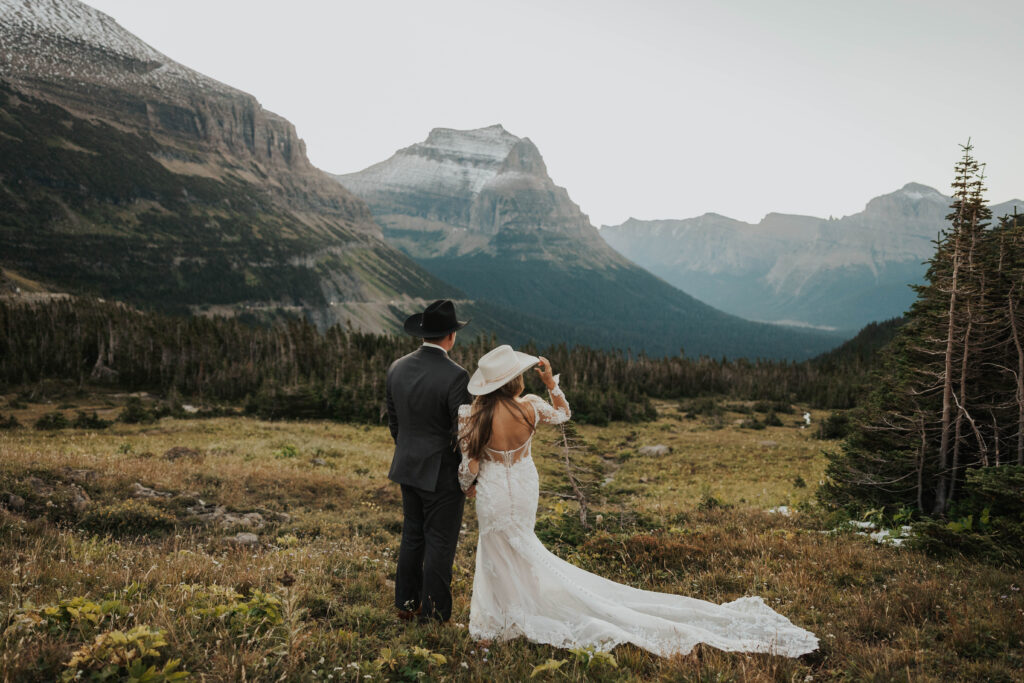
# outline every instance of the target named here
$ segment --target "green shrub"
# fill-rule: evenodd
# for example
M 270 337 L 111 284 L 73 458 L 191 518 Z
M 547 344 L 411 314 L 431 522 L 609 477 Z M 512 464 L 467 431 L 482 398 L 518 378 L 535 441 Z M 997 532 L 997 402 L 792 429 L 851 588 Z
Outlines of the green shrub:
M 727 509 L 732 507 L 732 505 L 725 503 L 711 494 L 710 492 L 704 492 L 697 506 L 697 510 L 707 511 L 721 508 L 722 509 Z
M 842 439 L 848 436 L 852 427 L 848 414 L 835 411 L 830 414 L 826 419 L 819 423 L 815 436 L 820 439 Z
M 79 524 L 85 530 L 97 533 L 108 533 L 113 535 L 130 536 L 167 533 L 175 528 L 176 519 L 172 515 L 144 501 L 134 499 L 97 508 L 86 513 Z
M 126 632 L 112 631 L 98 635 L 92 643 L 83 646 L 74 652 L 62 675 L 64 682 L 81 680 L 102 681 L 110 680 L 153 683 L 160 683 L 187 679 L 191 675 L 187 672 L 177 670 L 181 660 L 161 661 L 163 657 L 160 650 L 167 645 L 162 632 L 141 624 Z
M 384 648 L 380 651 L 380 655 L 375 662 L 379 669 L 402 681 L 416 681 L 430 678 L 428 671 L 435 666 L 441 666 L 447 663 L 445 656 L 441 654 L 419 646 L 414 646 L 410 649 L 404 648 L 396 649 Z
M 679 411 L 685 413 L 685 417 L 692 419 L 698 416 L 719 416 L 723 414 L 723 410 L 717 403 L 715 399 L 707 397 L 703 397 L 687 401 L 680 403 Z
M 795 411 L 793 407 L 790 403 L 783 401 L 775 401 L 759 400 L 754 403 L 753 409 L 757 412 L 769 413 L 772 412 L 786 414 L 791 414 Z
M 71 425 L 64 414 L 58 411 L 54 411 L 46 414 L 37 419 L 34 425 L 36 430 L 56 430 L 65 429 Z
M 768 426 L 783 426 L 783 423 L 774 410 L 769 410 L 767 414 L 766 413 L 765 424 Z
M 130 424 L 149 423 L 156 421 L 156 416 L 144 406 L 141 400 L 137 397 L 131 397 L 125 405 L 118 419 L 122 422 Z
M 265 633 L 281 623 L 283 619 L 281 600 L 277 597 L 257 589 L 253 590 L 248 598 L 230 588 L 217 585 L 206 586 L 193 584 L 181 586 L 182 591 L 189 595 L 190 613 L 206 622 L 218 621 L 227 625 L 234 635 L 256 635 Z
M 925 519 L 914 525 L 915 545 L 937 556 L 960 554 L 982 558 L 988 561 L 1016 566 L 1024 565 L 1024 466 L 1003 465 L 998 467 L 986 467 L 969 470 L 966 474 L 962 499 L 951 507 L 948 520 Z
M 22 425 L 12 413 L 10 416 L 5 419 L 0 415 L 0 430 L 9 430 L 18 428 Z
M 274 453 L 274 457 L 278 459 L 292 459 L 298 457 L 299 453 L 296 447 L 291 444 L 286 444 L 276 451 Z
M 32 631 L 38 631 L 53 635 L 64 633 L 75 629 L 80 635 L 84 636 L 128 613 L 129 609 L 117 600 L 108 600 L 96 602 L 83 597 L 74 597 L 55 604 L 36 607 L 30 603 L 12 613 L 8 631 L 22 633 Z
M 76 418 L 72 425 L 75 429 L 88 429 L 93 430 L 106 429 L 112 423 L 99 417 L 94 410 L 90 415 L 78 410 Z

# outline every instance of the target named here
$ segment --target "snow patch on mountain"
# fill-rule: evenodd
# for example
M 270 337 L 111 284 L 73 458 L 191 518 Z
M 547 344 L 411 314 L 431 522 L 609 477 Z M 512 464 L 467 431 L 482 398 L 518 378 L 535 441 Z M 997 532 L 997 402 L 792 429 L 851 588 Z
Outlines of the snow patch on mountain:
M 478 194 L 500 172 L 503 163 L 520 139 L 508 132 L 499 124 L 483 128 L 463 131 L 446 128 L 435 128 L 429 134 L 426 140 L 400 150 L 390 158 L 357 173 L 335 176 L 343 185 L 356 193 L 386 190 L 407 190 L 424 191 L 440 195 L 451 194 L 462 196 Z
M 502 125 L 497 124 L 487 127 L 463 131 L 449 128 L 434 128 L 424 142 L 411 146 L 407 150 L 427 149 L 439 151 L 446 155 L 455 156 L 465 161 L 478 161 L 486 163 L 502 163 L 520 139 L 505 130 Z
M 158 88 L 186 87 L 237 93 L 234 89 L 171 60 L 119 25 L 113 18 L 77 0 L 0 0 L 0 65 L 5 76 L 35 80 L 69 80 L 75 83 L 98 83 L 123 87 L 146 85 Z M 90 53 L 83 59 L 82 52 Z

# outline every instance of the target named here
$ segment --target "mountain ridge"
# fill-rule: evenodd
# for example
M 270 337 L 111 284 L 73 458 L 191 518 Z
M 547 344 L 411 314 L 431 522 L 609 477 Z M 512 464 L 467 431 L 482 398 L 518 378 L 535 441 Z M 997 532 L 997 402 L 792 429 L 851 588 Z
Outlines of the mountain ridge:
M 861 212 L 833 219 L 770 212 L 758 223 L 748 223 L 712 213 L 689 219 L 646 221 L 631 219 L 617 226 L 601 226 L 601 236 L 613 247 L 671 283 L 728 312 L 749 318 L 775 321 L 786 320 L 855 331 L 869 322 L 899 316 L 915 297 L 907 285 L 919 282 L 925 272 L 922 264 L 934 251 L 933 241 L 944 226 L 950 199 L 930 186 L 912 182 L 895 191 L 869 200 Z M 1013 200 L 992 206 L 997 213 L 1024 203 Z
M 0 0 L 0 40 L 6 48 L 0 55 L 0 265 L 58 289 L 117 298 L 174 310 L 303 314 L 322 326 L 347 322 L 367 331 L 396 331 L 401 323 L 394 302 L 409 308 L 442 295 L 459 296 L 458 290 L 430 275 L 386 242 L 367 205 L 312 165 L 292 123 L 262 107 L 254 97 L 183 66 L 155 50 L 102 13 L 76 0 Z

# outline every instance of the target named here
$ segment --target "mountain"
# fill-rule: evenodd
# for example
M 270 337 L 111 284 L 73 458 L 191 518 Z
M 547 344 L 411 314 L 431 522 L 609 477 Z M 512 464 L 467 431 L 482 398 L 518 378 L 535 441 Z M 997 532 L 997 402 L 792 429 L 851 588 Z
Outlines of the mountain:
M 535 144 L 496 125 L 473 130 L 434 129 L 424 141 L 399 150 L 392 157 L 359 172 L 335 176 L 339 183 L 368 203 L 387 238 L 436 276 L 462 289 L 469 296 L 503 307 L 513 319 L 529 314 L 531 335 L 541 343 L 564 341 L 607 347 L 629 348 L 659 355 L 678 353 L 680 348 L 693 355 L 806 358 L 839 343 L 832 335 L 746 321 L 714 309 L 654 276 L 611 249 L 564 189 L 554 184 Z
M 926 268 L 922 263 L 934 253 L 934 240 L 945 225 L 951 199 L 932 188 L 912 182 L 897 191 L 871 200 L 862 212 L 838 219 L 771 213 L 755 225 L 712 214 L 681 220 L 629 221 L 617 226 L 603 226 L 600 235 L 620 253 L 703 301 L 728 312 L 748 318 L 854 330 L 870 322 L 900 316 L 916 296 L 907 285 L 922 282 Z M 1024 202 L 1015 200 L 991 207 L 997 216 L 1024 209 Z
M 292 123 L 262 108 L 255 98 L 176 63 L 118 25 L 112 18 L 76 0 L 0 0 L 0 247 L 0 266 L 18 277 L 57 289 L 104 296 L 171 310 L 269 315 L 300 314 L 324 325 L 348 321 L 358 328 L 376 331 L 397 329 L 398 318 L 425 300 L 458 293 L 385 242 L 366 204 L 312 165 Z

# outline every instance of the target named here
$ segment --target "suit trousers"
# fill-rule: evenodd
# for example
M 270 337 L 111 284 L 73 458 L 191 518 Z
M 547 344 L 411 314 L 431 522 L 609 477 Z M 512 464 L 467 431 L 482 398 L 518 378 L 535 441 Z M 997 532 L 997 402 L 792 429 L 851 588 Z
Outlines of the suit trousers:
M 451 582 L 453 562 L 460 533 L 466 496 L 452 476 L 452 487 L 441 487 L 441 481 L 449 478 L 441 476 L 438 483 L 438 490 L 432 492 L 405 484 L 401 485 L 404 520 L 395 583 L 395 604 L 398 609 L 413 611 L 420 609 L 420 621 L 434 620 L 445 621 L 451 618 L 452 606 Z

